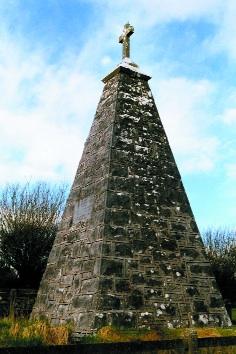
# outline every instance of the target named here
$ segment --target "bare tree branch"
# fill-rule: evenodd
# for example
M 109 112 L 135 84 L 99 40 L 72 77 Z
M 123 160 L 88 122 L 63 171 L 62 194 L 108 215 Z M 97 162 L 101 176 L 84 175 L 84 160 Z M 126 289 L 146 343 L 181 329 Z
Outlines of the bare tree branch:
M 38 286 L 40 279 L 45 268 L 47 259 L 56 233 L 59 220 L 61 215 L 65 200 L 65 187 L 60 186 L 52 188 L 46 183 L 39 182 L 33 185 L 29 183 L 22 185 L 9 185 L 4 188 L 0 195 L 0 262 L 10 269 L 13 269 L 17 275 L 20 286 L 34 287 Z
M 210 261 L 212 265 L 213 272 L 216 278 L 219 287 L 224 299 L 232 303 L 236 303 L 236 230 L 231 230 L 224 228 L 220 229 L 210 229 L 206 230 L 203 234 L 203 238 L 205 245 L 207 254 Z

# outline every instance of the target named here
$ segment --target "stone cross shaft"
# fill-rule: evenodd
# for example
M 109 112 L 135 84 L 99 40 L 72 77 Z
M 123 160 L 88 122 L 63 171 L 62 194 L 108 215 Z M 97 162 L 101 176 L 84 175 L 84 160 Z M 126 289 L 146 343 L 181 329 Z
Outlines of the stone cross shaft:
M 129 58 L 130 56 L 130 38 L 129 38 L 134 32 L 134 27 L 128 23 L 124 25 L 123 33 L 122 34 L 119 38 L 119 43 L 122 43 L 123 45 L 122 54 L 122 58 Z

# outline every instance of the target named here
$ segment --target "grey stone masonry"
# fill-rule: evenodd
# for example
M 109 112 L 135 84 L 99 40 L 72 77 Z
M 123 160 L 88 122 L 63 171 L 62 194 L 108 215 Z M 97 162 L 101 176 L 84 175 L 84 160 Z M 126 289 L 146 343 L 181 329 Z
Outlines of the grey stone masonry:
M 121 327 L 148 327 L 225 326 L 231 324 L 204 251 L 204 247 L 172 153 L 151 92 L 148 84 L 149 76 L 142 74 L 130 65 L 121 65 L 103 80 L 105 85 L 74 181 L 67 203 L 59 231 L 56 237 L 40 287 L 32 317 L 46 316 L 52 323 L 64 323 L 72 320 L 75 325 L 75 335 L 93 332 L 102 326 L 110 324 Z

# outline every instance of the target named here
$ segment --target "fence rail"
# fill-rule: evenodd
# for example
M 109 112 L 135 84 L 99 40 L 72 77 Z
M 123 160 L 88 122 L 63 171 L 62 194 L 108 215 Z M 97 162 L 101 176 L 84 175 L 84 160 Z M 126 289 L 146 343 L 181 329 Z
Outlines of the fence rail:
M 23 316 L 27 317 L 31 312 L 32 308 L 34 304 L 37 293 L 37 290 L 33 289 L 0 289 L 0 317 L 7 316 L 11 314 L 13 314 L 16 316 Z
M 153 354 L 162 353 L 179 354 L 188 353 L 197 354 L 201 353 L 201 349 L 206 348 L 208 349 L 207 353 L 216 353 L 216 348 L 222 351 L 217 351 L 217 353 L 236 353 L 236 337 L 217 337 L 213 338 L 204 338 L 191 340 L 191 338 L 186 340 L 170 340 L 146 342 L 115 343 L 86 344 L 82 344 L 59 346 L 25 347 L 9 348 L 0 348 L 0 354 L 96 354 L 139 354 Z M 233 347 L 233 351 L 228 351 L 228 347 L 232 349 Z

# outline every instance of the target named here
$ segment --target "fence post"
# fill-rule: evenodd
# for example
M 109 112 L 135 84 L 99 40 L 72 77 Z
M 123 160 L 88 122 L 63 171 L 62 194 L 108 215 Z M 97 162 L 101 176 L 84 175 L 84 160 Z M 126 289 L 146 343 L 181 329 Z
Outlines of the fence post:
M 188 353 L 191 354 L 198 354 L 198 345 L 197 334 L 195 330 L 191 330 L 189 334 L 188 341 Z
M 10 295 L 9 304 L 9 317 L 12 319 L 14 319 L 15 315 L 15 310 L 16 294 L 16 289 L 11 289 L 10 292 L 9 297 Z

